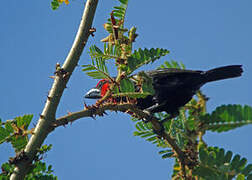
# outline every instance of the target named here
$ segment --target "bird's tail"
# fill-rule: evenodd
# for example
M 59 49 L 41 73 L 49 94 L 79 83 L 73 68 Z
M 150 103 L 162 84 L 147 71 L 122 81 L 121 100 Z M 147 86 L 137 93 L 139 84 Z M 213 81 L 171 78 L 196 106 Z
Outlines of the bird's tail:
M 220 80 L 224 79 L 233 78 L 241 76 L 242 72 L 243 72 L 242 65 L 231 65 L 229 66 L 225 66 L 217 68 L 215 68 L 205 72 L 205 77 L 206 82 L 208 82 Z

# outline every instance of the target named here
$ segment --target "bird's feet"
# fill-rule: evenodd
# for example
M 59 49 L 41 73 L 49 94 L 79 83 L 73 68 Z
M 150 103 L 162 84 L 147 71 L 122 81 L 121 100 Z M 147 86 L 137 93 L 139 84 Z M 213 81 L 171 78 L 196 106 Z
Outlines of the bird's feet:
M 155 118 L 153 114 L 153 113 L 148 110 L 147 111 L 146 109 L 142 111 L 144 112 L 149 115 L 148 116 L 148 117 L 143 119 L 143 122 L 146 123 L 151 122 L 153 127 L 153 133 L 157 134 L 159 136 L 157 137 L 162 137 L 163 133 L 164 133 L 165 129 L 162 122 Z
M 150 122 L 153 118 L 154 118 L 153 113 L 152 113 L 148 110 L 146 109 L 142 111 L 144 112 L 144 113 L 148 115 L 148 117 L 147 118 L 143 118 L 143 122 L 146 123 Z

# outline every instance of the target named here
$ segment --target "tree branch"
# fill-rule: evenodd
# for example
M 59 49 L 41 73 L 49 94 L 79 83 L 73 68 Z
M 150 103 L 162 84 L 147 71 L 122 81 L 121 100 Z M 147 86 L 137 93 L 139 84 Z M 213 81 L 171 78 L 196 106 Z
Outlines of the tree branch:
M 98 0 L 87 0 L 86 4 L 77 34 L 75 40 L 69 53 L 62 67 L 62 71 L 56 73 L 55 79 L 51 89 L 42 113 L 40 116 L 39 120 L 34 131 L 34 135 L 32 135 L 26 147 L 25 148 L 24 152 L 27 158 L 23 159 L 17 164 L 13 174 L 11 176 L 10 180 L 17 180 L 24 179 L 25 175 L 31 164 L 38 150 L 44 141 L 47 136 L 51 131 L 51 127 L 55 120 L 55 116 L 58 105 L 67 83 L 73 71 L 77 65 L 80 57 L 90 34 L 90 30 L 98 2 Z
M 156 118 L 151 116 L 147 113 L 139 109 L 133 104 L 123 103 L 125 104 L 102 104 L 97 107 L 96 106 L 92 106 L 85 109 L 81 111 L 68 114 L 57 119 L 53 124 L 53 129 L 60 126 L 63 126 L 78 119 L 85 117 L 93 117 L 97 115 L 102 116 L 104 115 L 106 110 L 128 112 L 134 113 L 139 119 L 151 119 L 150 121 L 152 124 L 153 130 L 156 132 L 160 132 L 160 136 L 168 142 L 177 155 L 182 165 L 186 165 L 190 163 L 191 161 L 185 156 L 184 152 L 180 149 L 175 141 L 169 134 L 164 131 L 163 130 L 162 123 Z

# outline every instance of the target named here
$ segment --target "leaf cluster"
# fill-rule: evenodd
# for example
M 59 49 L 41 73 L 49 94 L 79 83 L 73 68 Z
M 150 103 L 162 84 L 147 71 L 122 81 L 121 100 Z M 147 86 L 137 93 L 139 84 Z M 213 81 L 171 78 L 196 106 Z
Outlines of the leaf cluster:
M 120 5 L 115 7 L 112 11 L 107 23 L 104 24 L 104 28 L 109 34 L 107 37 L 101 40 L 104 44 L 103 50 L 95 45 L 91 45 L 89 53 L 91 58 L 91 64 L 83 65 L 84 68 L 82 70 L 89 76 L 95 79 L 107 79 L 111 82 L 112 92 L 111 96 L 115 98 L 119 97 L 136 98 L 144 98 L 149 95 L 152 95 L 154 92 L 152 85 L 152 81 L 146 77 L 143 73 L 139 73 L 137 77 L 131 74 L 140 67 L 146 64 L 152 63 L 169 53 L 169 51 L 165 49 L 160 48 L 142 49 L 140 48 L 136 50 L 132 51 L 133 43 L 137 36 L 135 27 L 130 28 L 130 30 L 124 28 L 125 13 L 127 8 L 128 2 L 127 0 L 120 0 Z M 116 78 L 111 76 L 108 71 L 107 62 L 113 60 L 117 68 L 117 74 Z M 128 31 L 128 36 L 123 34 Z
M 241 158 L 241 156 L 237 154 L 233 156 L 233 153 L 230 151 L 224 152 L 226 151 L 222 148 L 214 147 L 210 147 L 206 148 L 202 146 L 199 150 L 199 154 L 200 164 L 198 167 L 193 170 L 193 174 L 199 177 L 203 178 L 207 180 L 213 179 L 222 180 L 228 180 L 232 179 L 236 177 L 236 179 L 251 179 L 252 177 L 252 164 L 247 164 L 247 159 L 245 158 Z
M 28 128 L 33 117 L 33 115 L 26 115 L 18 117 L 17 117 L 12 120 L 8 120 L 5 122 L 1 122 L 1 119 L 0 122 L 1 123 L 0 130 L 0 144 L 4 143 L 5 142 L 10 142 L 15 150 L 17 152 L 23 149 L 26 145 L 28 141 L 28 135 L 32 133 L 32 130 L 28 130 Z
M 252 124 L 252 107 L 245 105 L 244 106 L 240 105 L 232 104 L 234 105 L 228 104 L 230 105 L 223 105 L 216 108 L 212 113 L 208 113 L 201 116 L 200 115 L 200 120 L 202 123 L 202 128 L 215 132 L 223 132 L 231 130 L 245 125 Z
M 53 172 L 52 165 L 46 165 L 46 163 L 41 161 L 44 157 L 46 152 L 47 153 L 52 147 L 52 145 L 46 146 L 48 145 L 43 145 L 38 151 L 38 153 L 35 159 L 33 164 L 29 167 L 29 170 L 24 179 L 25 180 L 57 180 L 57 177 L 53 175 Z M 2 172 L 0 175 L 0 179 L 3 180 L 8 180 L 13 172 L 14 172 L 15 165 L 13 164 L 7 163 L 3 163 L 1 167 L 2 171 Z
M 10 176 L 14 171 L 15 166 L 15 162 L 19 160 L 19 155 L 23 153 L 23 150 L 28 142 L 28 136 L 33 133 L 33 129 L 29 130 L 28 129 L 33 117 L 33 115 L 23 115 L 25 116 L 20 116 L 15 118 L 12 120 L 7 120 L 6 122 L 2 122 L 0 118 L 0 122 L 1 123 L 0 130 L 0 142 L 1 144 L 5 142 L 10 142 L 15 150 L 16 154 L 16 157 L 12 158 L 10 158 L 9 163 L 6 163 L 2 164 L 1 169 L 2 167 L 2 172 L 0 175 L 0 179 L 6 180 L 10 178 Z M 29 171 L 24 180 L 45 179 L 55 180 L 58 178 L 52 174 L 53 170 L 51 165 L 47 166 L 46 163 L 41 161 L 44 157 L 47 152 L 51 149 L 52 145 L 46 146 L 48 145 L 43 145 L 38 151 L 33 163 L 30 167 Z

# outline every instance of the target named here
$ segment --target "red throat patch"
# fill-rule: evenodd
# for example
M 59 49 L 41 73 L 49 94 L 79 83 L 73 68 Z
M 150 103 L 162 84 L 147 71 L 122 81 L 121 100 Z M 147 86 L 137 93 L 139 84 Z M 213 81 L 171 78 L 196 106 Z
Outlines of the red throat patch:
M 103 97 L 105 95 L 109 88 L 109 82 L 105 82 L 102 87 L 101 90 L 101 96 Z
M 100 89 L 101 91 L 101 96 L 103 97 L 105 95 L 109 88 L 110 84 L 109 80 L 105 79 L 101 80 L 100 80 L 97 85 L 96 87 Z

